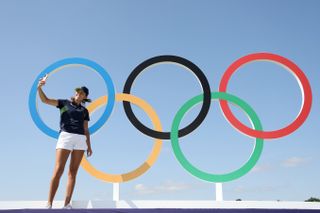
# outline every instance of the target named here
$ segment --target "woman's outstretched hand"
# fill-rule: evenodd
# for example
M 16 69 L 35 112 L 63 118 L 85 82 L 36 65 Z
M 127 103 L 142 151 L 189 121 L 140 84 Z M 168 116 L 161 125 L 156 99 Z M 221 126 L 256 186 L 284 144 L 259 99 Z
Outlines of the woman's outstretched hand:
M 47 73 L 44 77 L 39 80 L 38 84 L 38 88 L 41 88 L 44 84 L 45 86 L 46 81 L 48 77 L 48 75 Z

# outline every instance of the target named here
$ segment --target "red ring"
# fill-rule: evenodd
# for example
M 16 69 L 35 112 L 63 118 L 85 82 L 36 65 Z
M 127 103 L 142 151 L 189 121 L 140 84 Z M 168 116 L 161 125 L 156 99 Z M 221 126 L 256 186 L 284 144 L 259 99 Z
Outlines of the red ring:
M 290 134 L 300 127 L 304 122 L 309 115 L 312 103 L 312 93 L 311 88 L 309 82 L 307 78 L 301 69 L 295 64 L 291 61 L 281 56 L 269 53 L 253 53 L 245 56 L 237 60 L 228 67 L 223 76 L 219 86 L 219 92 L 226 92 L 227 86 L 232 74 L 236 72 L 238 68 L 250 62 L 260 60 L 265 60 L 278 63 L 284 66 L 295 75 L 302 91 L 303 95 L 303 102 L 302 107 L 299 114 L 293 122 L 284 128 L 272 131 L 261 131 L 252 129 L 248 127 L 239 121 L 232 113 L 230 109 L 227 101 L 223 100 L 219 101 L 221 108 L 227 120 L 237 129 L 241 132 L 249 136 L 258 138 L 269 139 L 279 138 Z

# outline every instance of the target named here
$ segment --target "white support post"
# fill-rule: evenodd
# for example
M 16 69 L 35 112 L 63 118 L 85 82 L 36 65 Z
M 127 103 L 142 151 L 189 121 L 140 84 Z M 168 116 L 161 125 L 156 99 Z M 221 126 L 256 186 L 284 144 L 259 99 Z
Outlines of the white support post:
M 223 194 L 222 187 L 222 183 L 215 183 L 216 191 L 216 201 L 223 201 Z
M 113 183 L 113 201 L 119 201 L 120 199 L 120 184 L 118 183 Z

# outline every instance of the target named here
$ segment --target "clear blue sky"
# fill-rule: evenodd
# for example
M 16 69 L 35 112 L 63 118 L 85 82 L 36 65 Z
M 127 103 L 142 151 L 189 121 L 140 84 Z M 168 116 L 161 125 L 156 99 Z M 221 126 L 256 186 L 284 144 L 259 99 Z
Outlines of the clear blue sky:
M 320 198 L 320 168 L 319 111 L 320 24 L 320 1 L 301 1 L 286 0 L 256 1 L 252 0 L 202 1 L 169 0 L 155 1 L 91 1 L 87 0 L 73 1 L 28 1 L 2 0 L 0 4 L 0 90 L 2 94 L 1 113 L 0 200 L 46 200 L 54 163 L 56 140 L 45 135 L 34 125 L 28 110 L 28 97 L 33 81 L 40 72 L 55 61 L 69 57 L 84 57 L 97 62 L 107 70 L 113 80 L 117 92 L 121 92 L 128 75 L 142 61 L 157 55 L 172 54 L 187 58 L 199 66 L 208 78 L 212 91 L 217 91 L 220 80 L 227 67 L 238 58 L 253 52 L 270 52 L 281 55 L 293 61 L 304 71 L 310 82 L 313 92 L 313 106 L 307 121 L 293 134 L 279 139 L 266 141 L 262 155 L 255 168 L 242 178 L 223 184 L 225 200 L 285 200 L 302 201 L 312 196 Z M 234 75 L 229 84 L 228 91 L 249 103 L 259 115 L 264 129 L 272 130 L 287 126 L 296 116 L 301 106 L 301 93 L 294 77 L 280 66 L 266 62 L 257 62 L 244 67 Z M 250 156 L 254 140 L 237 132 L 224 118 L 216 102 L 212 102 L 212 107 L 204 123 L 194 132 L 180 140 L 183 150 L 190 161 L 205 171 L 219 173 L 230 171 L 239 167 Z M 196 179 L 184 170 L 175 158 L 169 141 L 164 141 L 163 149 L 158 160 L 148 173 L 130 182 L 121 184 L 121 199 L 215 199 L 214 184 Z M 147 158 L 153 143 L 152 139 L 138 132 L 126 118 L 121 103 L 117 103 L 110 119 L 92 138 L 93 154 L 89 161 L 101 170 L 113 173 L 123 173 L 133 169 Z M 169 130 L 175 113 L 184 102 L 202 91 L 193 75 L 178 66 L 163 64 L 144 72 L 135 82 L 131 93 L 146 100 L 156 109 L 165 130 Z M 101 78 L 95 73 L 83 68 L 66 68 L 49 78 L 44 90 L 50 98 L 70 98 L 75 87 L 85 85 L 90 88 L 90 95 L 93 100 L 107 93 Z M 80 168 L 73 200 L 87 200 L 112 199 L 112 185 L 95 179 Z M 56 108 L 39 103 L 39 110 L 43 119 L 50 127 L 58 129 L 59 113 Z M 60 200 L 64 197 L 66 181 L 65 172 L 56 199 Z M 134 108 L 142 122 L 152 126 L 141 110 Z M 199 106 L 185 117 L 184 123 L 192 120 Z M 92 115 L 92 124 L 101 115 L 102 109 Z M 248 124 L 241 111 L 234 110 L 238 117 Z

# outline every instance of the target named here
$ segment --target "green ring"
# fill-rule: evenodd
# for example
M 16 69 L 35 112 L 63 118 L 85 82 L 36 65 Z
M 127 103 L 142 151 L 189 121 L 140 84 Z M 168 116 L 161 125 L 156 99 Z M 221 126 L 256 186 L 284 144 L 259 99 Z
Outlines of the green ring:
M 203 101 L 203 95 L 198 95 L 185 103 L 179 110 L 175 116 L 172 124 L 171 133 L 171 142 L 174 153 L 176 157 L 179 162 L 189 173 L 198 178 L 206 181 L 213 182 L 225 182 L 237 179 L 249 172 L 255 165 L 260 157 L 262 152 L 263 146 L 263 139 L 256 137 L 254 149 L 250 157 L 247 162 L 238 169 L 229 173 L 221 174 L 213 174 L 202 171 L 197 168 L 190 163 L 186 158 L 182 152 L 180 148 L 178 134 L 179 125 L 185 113 L 189 111 L 192 107 L 199 103 Z M 219 99 L 226 100 L 238 106 L 246 113 L 253 124 L 254 130 L 262 130 L 262 126 L 260 121 L 257 115 L 251 107 L 245 102 L 239 98 L 235 96 L 226 93 L 218 92 L 211 92 L 211 99 Z

